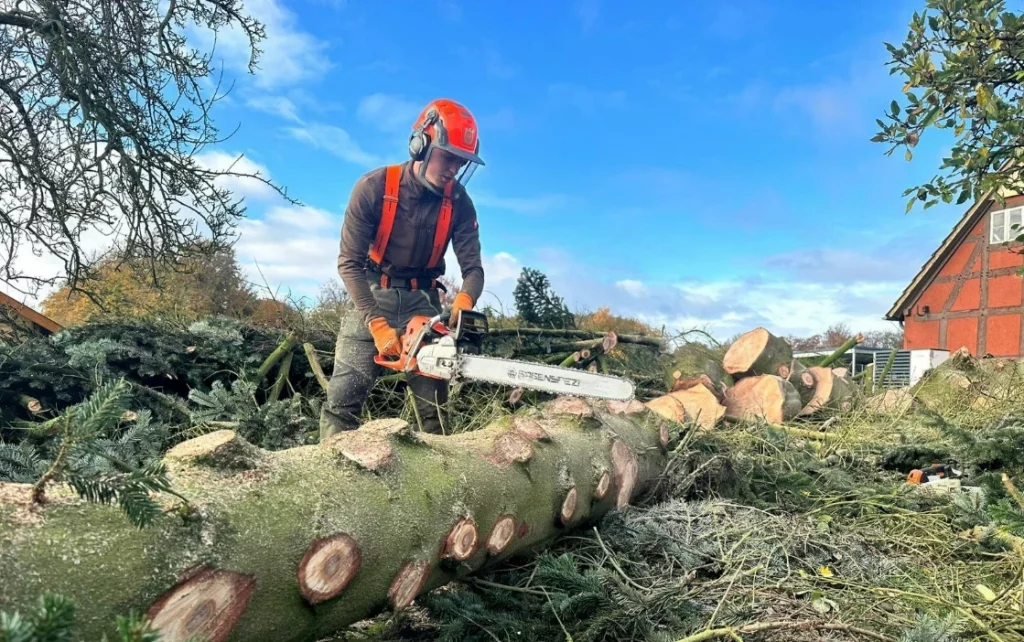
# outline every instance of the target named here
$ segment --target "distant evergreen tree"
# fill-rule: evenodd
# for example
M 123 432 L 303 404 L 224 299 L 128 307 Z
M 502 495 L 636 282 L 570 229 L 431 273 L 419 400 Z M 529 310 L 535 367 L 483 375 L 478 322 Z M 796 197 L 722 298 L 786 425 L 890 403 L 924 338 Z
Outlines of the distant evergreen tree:
M 523 268 L 513 293 L 518 315 L 525 325 L 537 327 L 549 327 L 562 329 L 574 327 L 574 318 L 562 299 L 553 292 L 547 276 L 538 270 L 531 268 Z

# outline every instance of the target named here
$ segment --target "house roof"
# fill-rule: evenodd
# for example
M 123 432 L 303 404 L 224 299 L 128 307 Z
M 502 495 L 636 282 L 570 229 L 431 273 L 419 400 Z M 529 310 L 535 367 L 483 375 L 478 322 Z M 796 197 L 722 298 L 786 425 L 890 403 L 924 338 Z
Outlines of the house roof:
M 27 306 L 19 302 L 15 299 L 0 291 L 0 306 L 6 306 L 11 308 L 20 316 L 28 321 L 45 329 L 52 333 L 59 332 L 64 327 L 51 319 Z
M 904 317 L 903 311 L 910 302 L 914 300 L 927 285 L 981 218 L 995 193 L 995 189 L 990 189 L 968 209 L 935 251 L 929 257 L 884 317 L 885 320 L 896 321 L 902 321 Z M 1011 161 L 1006 161 L 998 171 L 1002 171 L 1009 167 Z

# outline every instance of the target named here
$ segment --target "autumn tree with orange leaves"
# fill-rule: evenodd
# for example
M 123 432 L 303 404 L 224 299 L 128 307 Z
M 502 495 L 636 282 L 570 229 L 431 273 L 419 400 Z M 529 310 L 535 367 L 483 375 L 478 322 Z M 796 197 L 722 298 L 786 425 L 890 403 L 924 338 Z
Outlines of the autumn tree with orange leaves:
M 258 311 L 259 299 L 244 278 L 233 249 L 223 247 L 193 257 L 175 268 L 165 268 L 157 272 L 155 285 L 145 266 L 137 262 L 111 257 L 101 263 L 97 271 L 96 285 L 92 289 L 93 297 L 74 291 L 66 284 L 46 298 L 42 305 L 42 312 L 64 326 L 78 325 L 94 320 L 151 317 L 177 318 L 191 320 L 213 315 L 248 317 Z

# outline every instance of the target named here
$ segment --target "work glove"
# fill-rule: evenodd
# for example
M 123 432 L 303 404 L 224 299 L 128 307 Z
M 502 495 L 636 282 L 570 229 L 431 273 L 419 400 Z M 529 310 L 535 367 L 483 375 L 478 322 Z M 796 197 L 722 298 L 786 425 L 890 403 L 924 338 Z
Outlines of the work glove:
M 474 306 L 474 302 L 471 296 L 465 292 L 459 292 L 456 296 L 452 304 L 451 313 L 448 324 L 451 328 L 455 326 L 460 314 L 464 310 L 472 310 Z
M 373 318 L 367 323 L 375 345 L 380 355 L 385 356 L 399 357 L 401 354 L 401 348 L 397 332 L 388 323 L 384 317 L 380 316 Z

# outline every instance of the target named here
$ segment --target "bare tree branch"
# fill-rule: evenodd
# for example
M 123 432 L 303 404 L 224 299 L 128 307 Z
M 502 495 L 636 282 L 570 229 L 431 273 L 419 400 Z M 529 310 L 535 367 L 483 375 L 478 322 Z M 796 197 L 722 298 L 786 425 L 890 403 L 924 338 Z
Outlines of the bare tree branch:
M 257 173 L 204 166 L 197 156 L 210 145 L 222 142 L 211 116 L 212 107 L 222 96 L 220 78 L 212 78 L 211 53 L 197 52 L 186 39 L 186 27 L 194 26 L 215 32 L 239 28 L 249 42 L 251 71 L 261 53 L 257 45 L 265 36 L 261 23 L 242 13 L 240 0 L 171 0 L 163 5 L 157 0 L 0 0 L 0 280 L 32 288 L 64 281 L 72 290 L 87 293 L 99 256 L 87 255 L 87 235 L 102 235 L 114 244 L 111 250 L 135 263 L 148 262 L 150 275 L 158 274 L 158 266 L 174 265 L 233 243 L 234 224 L 244 215 L 243 202 L 222 186 L 225 177 L 243 177 L 260 181 L 288 198 L 284 191 Z M 30 253 L 49 257 L 63 264 L 60 275 L 22 274 L 18 259 Z

